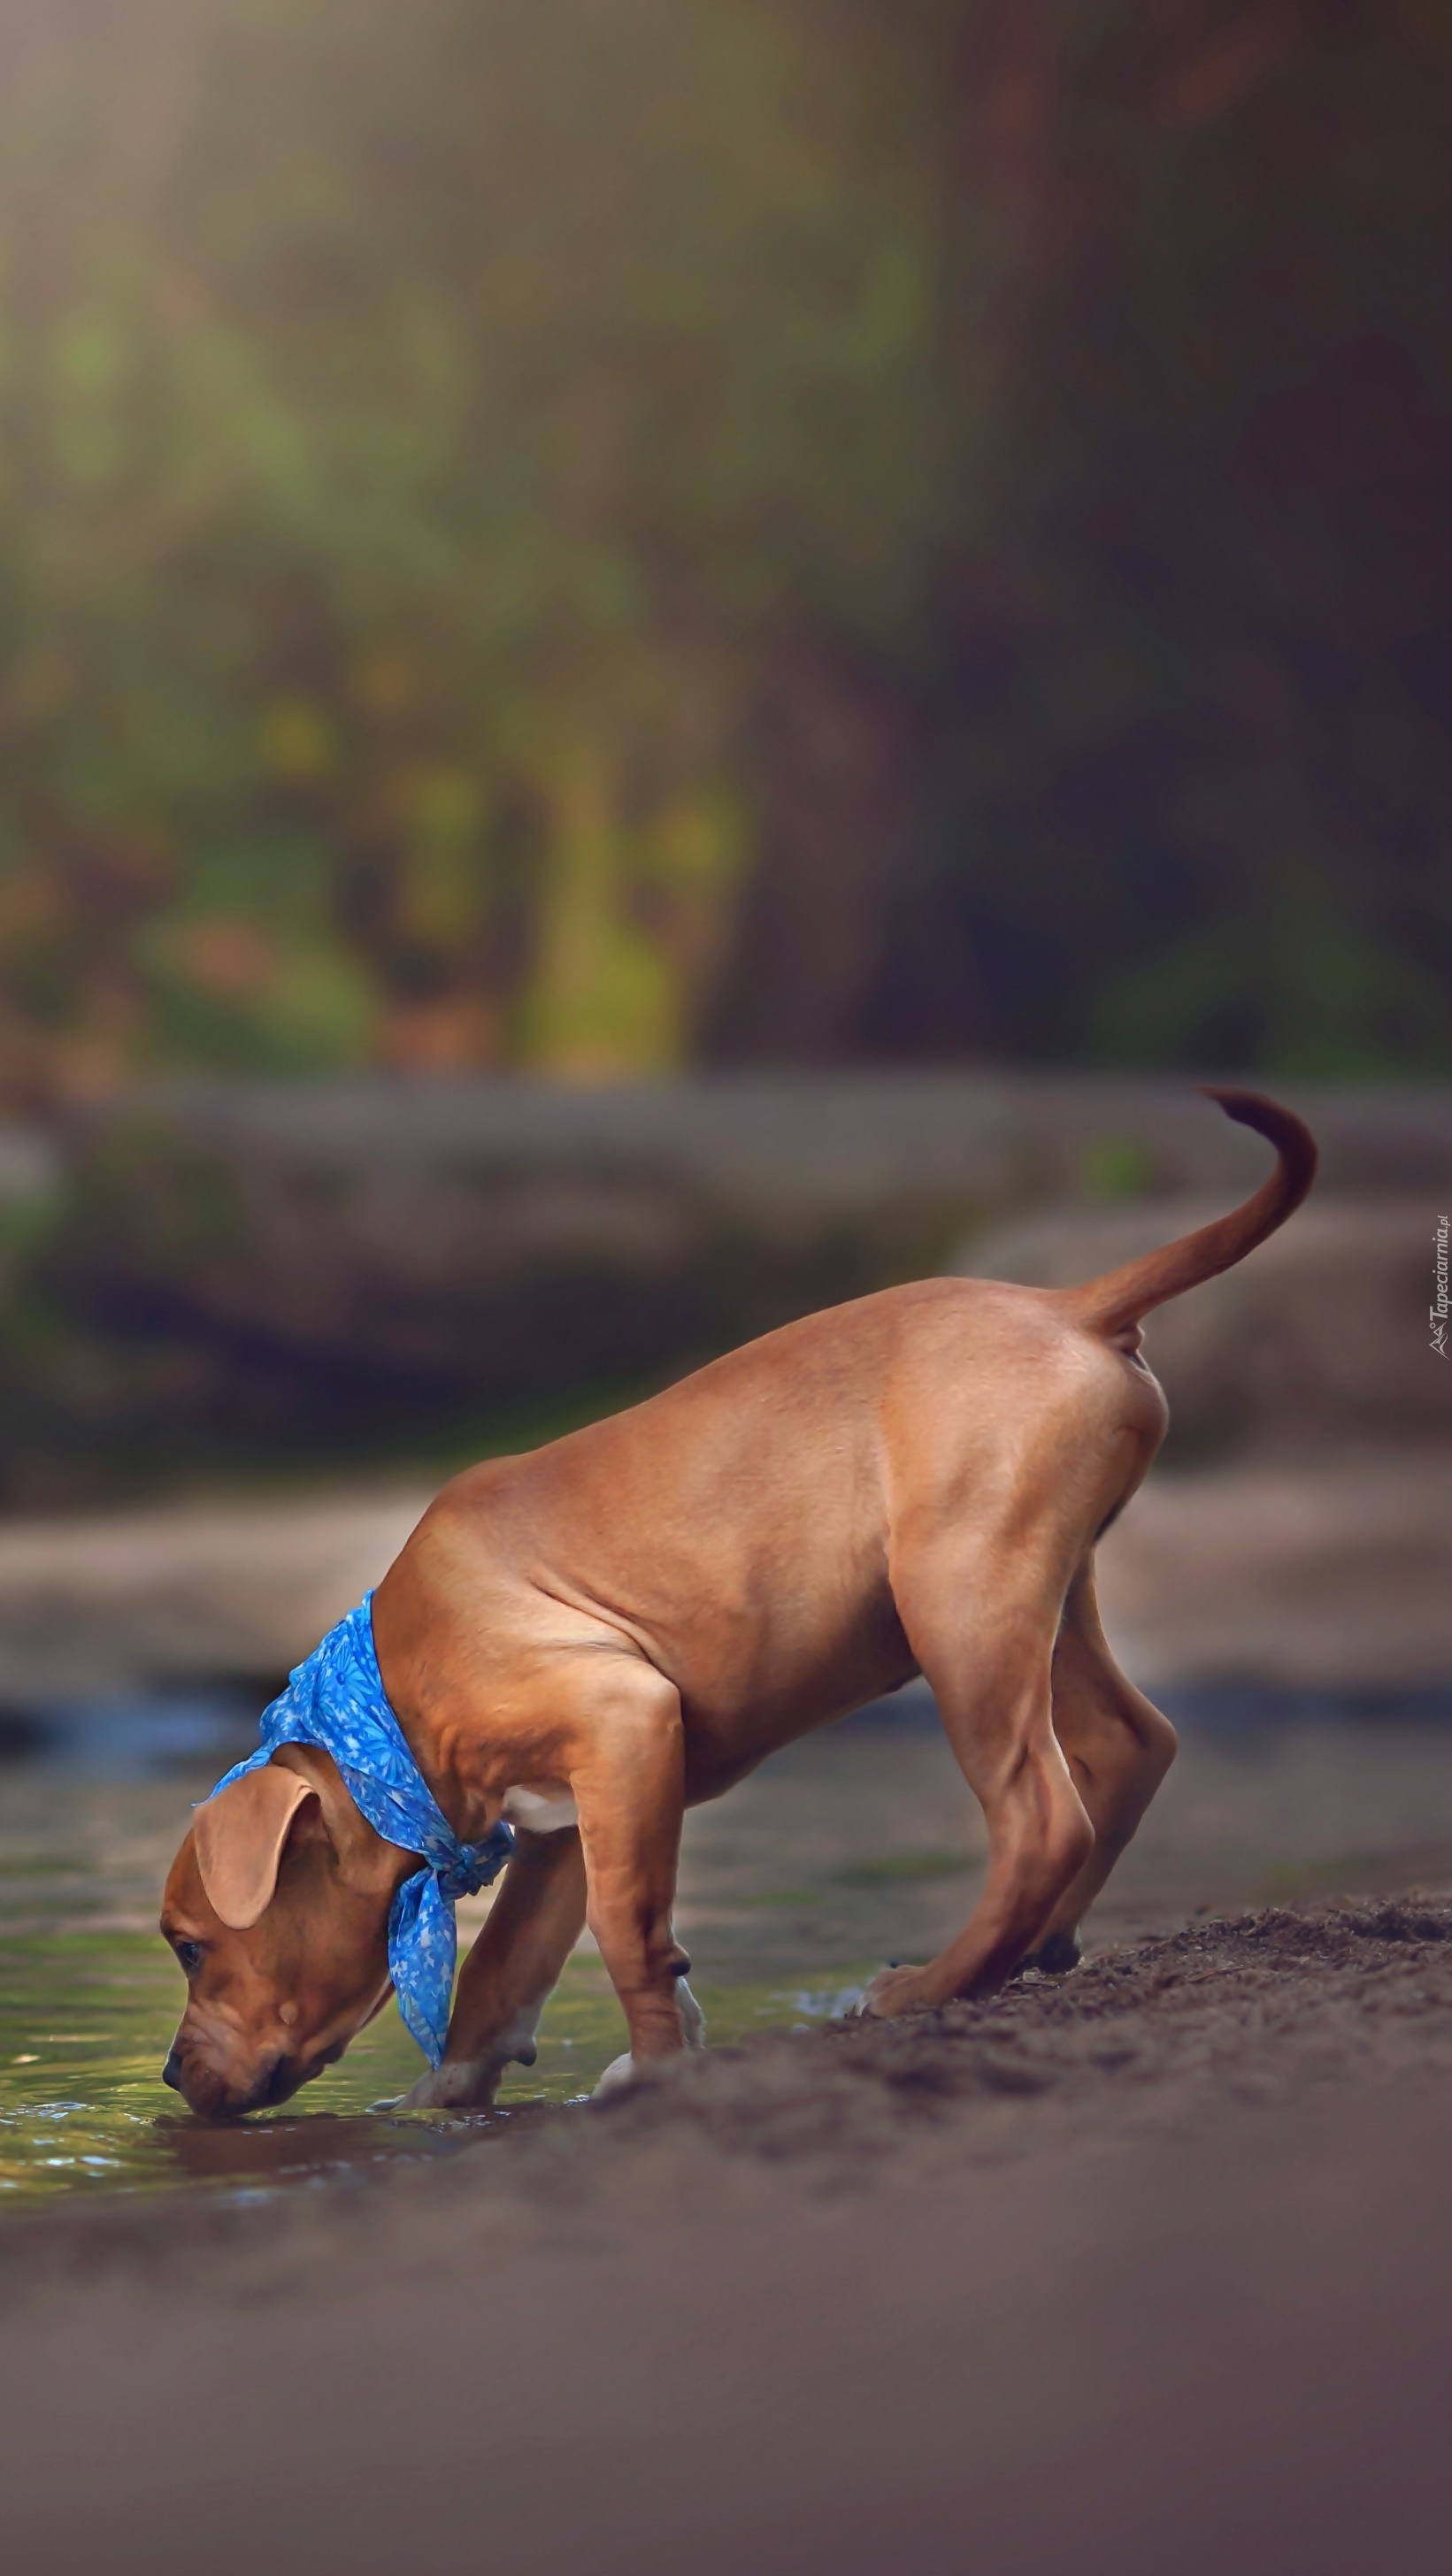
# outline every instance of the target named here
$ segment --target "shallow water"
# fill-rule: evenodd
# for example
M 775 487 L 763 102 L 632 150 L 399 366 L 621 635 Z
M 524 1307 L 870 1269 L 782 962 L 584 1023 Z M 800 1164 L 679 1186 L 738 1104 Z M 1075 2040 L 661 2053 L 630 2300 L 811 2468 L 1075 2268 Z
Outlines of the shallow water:
M 502 2089 L 503 2121 L 400 2113 L 383 2106 L 413 2082 L 422 2061 L 391 2006 L 303 2102 L 234 2127 L 209 2128 L 191 2118 L 159 2080 L 159 2067 L 179 2009 L 178 1975 L 155 1938 L 134 1932 L 72 1933 L 7 1940 L 0 1961 L 0 2191 L 9 2199 L 34 2200 L 88 2188 L 136 2188 L 199 2181 L 266 2188 L 331 2172 L 451 2152 L 487 2128 L 511 2124 L 534 2106 L 587 2093 L 604 2066 L 625 2045 L 622 2019 L 598 1959 L 575 1958 L 552 2001 L 536 2067 L 512 2072 Z M 717 2040 L 825 2012 L 838 1996 L 738 1984 L 700 1994 Z
M 66 2193 L 188 2184 L 264 2193 L 328 2173 L 447 2153 L 586 2091 L 624 2043 L 624 2025 L 597 1956 L 583 1943 L 545 2015 L 537 2066 L 510 2071 L 495 2122 L 376 2109 L 410 2085 L 422 2062 L 392 2006 L 298 2104 L 225 2130 L 195 2123 L 159 2079 L 182 1999 L 181 1977 L 153 1929 L 162 1878 L 189 1811 L 233 1753 L 240 1712 L 228 1702 L 147 1709 L 132 1701 L 111 1730 L 103 1707 L 34 1732 L 0 1773 L 0 2205 L 16 2206 Z M 964 1918 L 982 1871 L 983 1829 L 922 1692 L 791 1748 L 721 1803 L 688 1818 L 677 1920 L 714 2043 L 830 2015 L 885 1958 L 929 1956 Z M 1452 1731 L 1443 1702 L 1390 1702 L 1377 1710 L 1243 1694 L 1184 1701 L 1182 1758 L 1093 1921 L 1099 1941 L 1177 1921 L 1192 1910 L 1452 1878 Z M 479 1899 L 459 1909 L 464 1939 L 486 1910 Z

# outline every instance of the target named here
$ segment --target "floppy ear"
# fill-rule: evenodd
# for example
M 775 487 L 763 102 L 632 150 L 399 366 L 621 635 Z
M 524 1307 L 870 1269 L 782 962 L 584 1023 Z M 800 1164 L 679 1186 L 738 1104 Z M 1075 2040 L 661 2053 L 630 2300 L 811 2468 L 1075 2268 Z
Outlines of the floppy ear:
M 246 1929 L 255 1924 L 273 1897 L 282 1851 L 299 1804 L 318 1793 L 311 1783 L 290 1770 L 265 1765 L 226 1787 L 196 1809 L 193 1828 L 195 1848 L 204 1891 L 217 1916 L 231 1929 Z

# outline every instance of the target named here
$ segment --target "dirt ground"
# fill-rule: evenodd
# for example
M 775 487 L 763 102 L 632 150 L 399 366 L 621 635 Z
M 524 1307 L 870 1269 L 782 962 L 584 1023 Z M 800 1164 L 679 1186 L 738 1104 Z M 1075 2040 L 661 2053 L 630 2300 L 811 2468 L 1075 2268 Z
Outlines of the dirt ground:
M 973 2571 L 1031 2576 L 1070 2564 L 1083 2576 L 1303 2576 L 1442 2564 L 1452 2467 L 1446 2388 L 1452 2353 L 1452 1894 L 1443 1890 L 1210 1917 L 1106 1951 L 1068 1981 L 1023 1980 L 999 2000 L 892 2027 L 846 2023 L 710 2052 L 608 2104 L 516 2119 L 448 2162 L 285 2197 L 95 2202 L 0 2230 L 0 2413 L 7 2567 L 18 2576 L 385 2570 L 412 2564 L 634 2576 Z

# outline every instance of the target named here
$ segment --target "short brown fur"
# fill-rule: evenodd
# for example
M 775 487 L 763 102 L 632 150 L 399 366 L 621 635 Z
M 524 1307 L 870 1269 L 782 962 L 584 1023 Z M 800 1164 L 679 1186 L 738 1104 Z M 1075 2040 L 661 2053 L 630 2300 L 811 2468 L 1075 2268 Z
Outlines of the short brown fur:
M 488 2103 L 509 2060 L 530 2057 L 539 2010 L 587 1920 L 625 2008 L 632 2059 L 678 2051 L 695 2033 L 671 1919 L 683 1809 L 720 1794 L 783 1743 L 924 1673 L 990 1832 L 988 1880 L 969 1922 L 934 1961 L 876 1977 L 866 2008 L 890 2016 L 993 1990 L 1029 1957 L 1061 1967 L 1078 1957 L 1077 1928 L 1174 1757 L 1174 1731 L 1114 1665 L 1094 1607 L 1093 1544 L 1143 1479 L 1166 1427 L 1163 1395 L 1133 1348 L 1139 1315 L 1239 1258 L 1298 1205 L 1315 1173 L 1315 1145 L 1298 1118 L 1255 1094 L 1211 1095 L 1278 1146 L 1278 1172 L 1241 1210 L 1104 1281 L 1062 1292 L 944 1279 L 889 1290 L 784 1327 L 628 1411 L 518 1459 L 492 1461 L 455 1478 L 431 1507 L 374 1596 L 374 1631 L 385 1689 L 431 1790 L 461 1838 L 483 1838 L 513 1789 L 575 1802 L 579 1826 L 526 1831 L 459 1981 L 443 2064 L 407 2097 L 415 2104 Z M 200 1952 L 169 2072 L 195 2110 L 217 2117 L 281 2099 L 331 2061 L 387 1994 L 385 1926 L 393 1890 L 414 1862 L 370 1833 L 323 1755 L 288 1747 L 274 1759 L 312 1782 L 283 1848 L 274 1895 L 250 1929 L 227 1929 L 208 1902 L 190 1833 L 168 1880 L 162 1930 Z

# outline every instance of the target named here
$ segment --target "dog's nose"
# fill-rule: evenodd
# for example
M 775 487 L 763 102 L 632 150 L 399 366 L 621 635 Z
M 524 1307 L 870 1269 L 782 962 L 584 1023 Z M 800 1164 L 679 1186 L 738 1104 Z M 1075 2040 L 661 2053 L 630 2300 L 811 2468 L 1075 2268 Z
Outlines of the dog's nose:
M 182 2091 L 182 2078 L 176 2050 L 174 2046 L 169 2053 L 162 2070 L 162 2081 L 171 2088 Z

